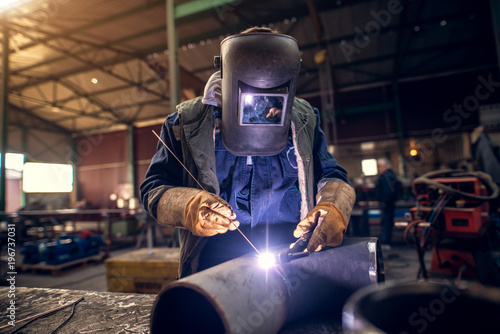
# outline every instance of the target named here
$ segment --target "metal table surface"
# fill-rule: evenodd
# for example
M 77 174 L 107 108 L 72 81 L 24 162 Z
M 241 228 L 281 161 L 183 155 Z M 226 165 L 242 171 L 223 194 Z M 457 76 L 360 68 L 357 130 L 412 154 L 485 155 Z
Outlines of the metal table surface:
M 34 315 L 74 302 L 83 296 L 84 300 L 76 305 L 73 317 L 62 327 L 56 332 L 59 334 L 90 333 L 149 333 L 149 322 L 151 310 L 156 295 L 150 294 L 121 293 L 55 289 L 15 287 L 15 298 L 8 298 L 10 287 L 0 287 L 0 329 L 0 333 L 12 333 L 25 322 L 21 322 L 13 327 L 1 328 L 10 321 L 8 308 L 11 300 L 15 300 L 15 321 L 22 320 Z M 342 328 L 339 319 L 306 319 L 298 323 L 291 323 L 281 330 L 279 334 L 318 333 L 342 333 Z M 51 315 L 35 320 L 16 333 L 28 334 L 33 333 L 41 334 L 50 333 L 66 320 L 71 313 L 73 307 L 69 306 Z
M 151 309 L 155 296 L 150 294 L 133 294 L 71 290 L 17 287 L 15 293 L 15 299 L 8 298 L 10 287 L 0 287 L 0 327 L 7 325 L 10 320 L 7 316 L 10 300 L 15 300 L 15 320 L 21 320 L 75 301 L 82 297 L 85 299 L 76 305 L 73 317 L 57 332 L 58 334 L 91 333 L 149 333 L 149 320 Z M 71 313 L 72 307 L 67 307 L 49 316 L 35 320 L 22 329 L 19 333 L 49 333 L 56 329 Z M 0 329 L 0 333 L 10 333 L 25 323 L 22 322 L 13 327 Z

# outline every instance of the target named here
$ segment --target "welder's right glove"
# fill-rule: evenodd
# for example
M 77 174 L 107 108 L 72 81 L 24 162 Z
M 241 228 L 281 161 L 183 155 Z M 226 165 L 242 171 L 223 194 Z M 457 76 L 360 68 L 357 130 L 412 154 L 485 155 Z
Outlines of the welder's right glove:
M 170 189 L 163 194 L 159 201 L 157 208 L 157 222 L 162 225 L 185 228 L 197 236 L 203 237 L 207 237 L 226 232 L 229 230 L 235 230 L 239 225 L 234 212 L 229 204 L 217 195 L 199 189 L 183 187 L 176 187 Z

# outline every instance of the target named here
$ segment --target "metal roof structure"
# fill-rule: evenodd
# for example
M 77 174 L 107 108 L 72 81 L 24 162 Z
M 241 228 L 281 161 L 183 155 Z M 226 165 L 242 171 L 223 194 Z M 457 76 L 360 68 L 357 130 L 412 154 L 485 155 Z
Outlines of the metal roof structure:
M 484 0 L 468 1 L 462 0 L 239 0 L 184 0 L 175 2 L 175 8 L 180 74 L 181 98 L 188 99 L 201 93 L 205 82 L 214 71 L 213 57 L 218 54 L 221 39 L 252 26 L 269 26 L 297 38 L 303 61 L 297 95 L 305 97 L 318 97 L 321 92 L 321 75 L 331 70 L 331 78 L 327 77 L 334 91 L 353 91 L 394 81 L 415 80 L 428 75 L 443 75 L 474 69 L 498 67 L 490 1 Z M 77 136 L 88 131 L 126 125 L 138 125 L 163 120 L 170 110 L 166 12 L 166 0 L 112 0 L 104 1 L 49 0 L 24 2 L 20 7 L 3 9 L 2 34 L 8 36 L 9 71 L 8 76 L 8 122 L 10 127 L 34 127 Z M 4 60 L 7 50 L 5 43 L 0 51 Z

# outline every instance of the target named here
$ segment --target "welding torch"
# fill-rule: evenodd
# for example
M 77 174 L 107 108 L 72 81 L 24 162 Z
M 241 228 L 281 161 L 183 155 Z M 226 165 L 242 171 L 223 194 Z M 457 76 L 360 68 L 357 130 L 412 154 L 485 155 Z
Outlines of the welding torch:
M 312 231 L 308 231 L 301 236 L 298 240 L 293 243 L 288 251 L 284 252 L 278 254 L 278 259 L 279 263 L 287 263 L 295 259 L 305 257 L 309 255 L 309 253 L 306 249 L 312 234 Z

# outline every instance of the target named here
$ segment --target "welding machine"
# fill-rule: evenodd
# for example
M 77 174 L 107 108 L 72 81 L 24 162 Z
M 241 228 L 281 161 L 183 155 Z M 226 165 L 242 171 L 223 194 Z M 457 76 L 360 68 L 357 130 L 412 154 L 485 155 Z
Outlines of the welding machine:
M 424 266 L 423 255 L 427 249 L 433 248 L 433 254 L 431 264 L 431 272 L 453 274 L 479 277 L 481 279 L 491 276 L 492 260 L 488 230 L 496 222 L 490 214 L 489 201 L 498 196 L 498 188 L 489 175 L 481 172 L 468 172 L 453 170 L 445 170 L 426 174 L 414 180 L 413 185 L 413 190 L 417 198 L 417 205 L 410 209 L 412 222 L 408 226 L 405 232 L 405 238 L 408 242 L 408 231 L 413 228 L 414 245 L 417 249 L 421 266 L 420 271 L 426 279 L 427 274 Z
M 413 220 L 427 218 L 434 220 L 429 222 L 449 232 L 458 232 L 475 234 L 479 233 L 489 219 L 489 206 L 486 187 L 478 177 L 464 176 L 462 177 L 443 177 L 433 178 L 431 183 L 425 178 L 417 178 L 413 184 L 414 192 L 420 205 L 410 209 Z M 435 208 L 439 210 L 439 215 L 434 212 Z M 441 187 L 435 184 L 443 185 Z M 452 189 L 456 191 L 447 190 Z

